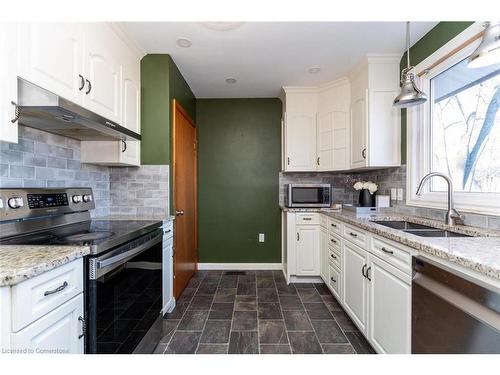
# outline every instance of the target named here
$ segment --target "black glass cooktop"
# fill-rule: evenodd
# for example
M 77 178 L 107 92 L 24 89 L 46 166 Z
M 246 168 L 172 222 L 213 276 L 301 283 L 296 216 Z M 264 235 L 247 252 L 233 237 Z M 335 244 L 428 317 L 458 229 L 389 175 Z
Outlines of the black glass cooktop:
M 69 245 L 92 246 L 92 253 L 98 253 L 126 242 L 162 226 L 161 221 L 131 220 L 92 220 L 73 224 L 57 227 L 34 233 L 9 238 L 0 240 L 1 245 Z

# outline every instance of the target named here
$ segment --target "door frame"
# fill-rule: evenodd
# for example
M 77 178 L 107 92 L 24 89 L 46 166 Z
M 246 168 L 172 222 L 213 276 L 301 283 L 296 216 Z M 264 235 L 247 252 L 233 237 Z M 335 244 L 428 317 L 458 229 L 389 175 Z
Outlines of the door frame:
M 194 128 L 195 133 L 194 156 L 194 226 L 195 234 L 194 243 L 196 255 L 194 260 L 195 264 L 195 273 L 198 269 L 198 264 L 199 260 L 198 253 L 198 200 L 197 177 L 197 167 L 198 163 L 197 154 L 198 145 L 197 132 L 197 128 L 195 123 L 187 112 L 176 99 L 172 99 L 171 107 L 172 113 L 172 171 L 171 175 L 172 183 L 172 207 L 174 217 L 175 215 L 175 173 L 177 165 L 176 150 L 176 126 L 177 112 L 187 120 L 190 125 Z M 174 220 L 174 245 L 173 268 L 174 275 L 175 277 L 176 271 L 175 250 L 177 238 L 175 232 L 176 220 Z M 174 277 L 174 295 L 175 296 L 177 282 Z

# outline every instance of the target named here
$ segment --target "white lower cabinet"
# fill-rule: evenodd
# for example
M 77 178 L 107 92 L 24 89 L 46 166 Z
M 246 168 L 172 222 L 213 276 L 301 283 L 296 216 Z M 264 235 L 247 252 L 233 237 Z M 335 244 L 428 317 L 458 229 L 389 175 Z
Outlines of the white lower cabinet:
M 11 335 L 11 346 L 13 350 L 21 350 L 28 349 L 34 353 L 47 354 L 78 353 L 83 353 L 84 344 L 83 327 L 83 294 L 80 294 L 61 306 L 38 320 L 26 328 L 18 332 Z
M 296 275 L 303 276 L 318 276 L 320 273 L 320 262 L 319 239 L 319 229 L 317 225 L 299 225 L 297 228 L 296 262 Z
M 365 278 L 362 272 L 367 268 L 368 258 L 368 252 L 353 244 L 348 241 L 344 241 L 342 258 L 343 270 L 343 301 L 344 307 L 358 327 L 365 335 L 367 331 L 367 304 L 368 286 Z
M 370 319 L 368 326 L 368 339 L 371 343 L 377 352 L 382 353 L 403 354 L 411 352 L 411 276 L 401 271 L 375 256 L 370 256 L 368 269 L 369 285 L 369 292 L 368 315 Z
M 329 251 L 328 246 L 328 233 L 326 229 L 320 226 L 319 233 L 319 239 L 320 255 L 321 259 L 320 262 L 320 275 L 325 283 L 328 284 L 329 275 L 328 262 Z

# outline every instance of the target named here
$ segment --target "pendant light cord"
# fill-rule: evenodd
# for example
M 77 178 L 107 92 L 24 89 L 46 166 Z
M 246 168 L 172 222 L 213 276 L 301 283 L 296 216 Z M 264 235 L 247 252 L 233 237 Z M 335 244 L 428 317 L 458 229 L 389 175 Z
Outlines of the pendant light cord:
M 410 67 L 410 23 L 408 20 L 406 24 L 406 29 L 407 55 L 407 68 L 409 71 Z

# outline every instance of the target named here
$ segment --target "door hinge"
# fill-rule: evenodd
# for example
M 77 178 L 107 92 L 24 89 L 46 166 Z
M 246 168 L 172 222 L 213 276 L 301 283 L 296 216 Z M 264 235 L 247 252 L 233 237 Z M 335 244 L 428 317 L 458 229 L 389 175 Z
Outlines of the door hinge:
M 290 157 L 287 157 L 287 165 L 290 165 Z

